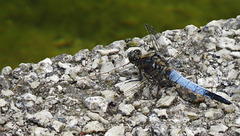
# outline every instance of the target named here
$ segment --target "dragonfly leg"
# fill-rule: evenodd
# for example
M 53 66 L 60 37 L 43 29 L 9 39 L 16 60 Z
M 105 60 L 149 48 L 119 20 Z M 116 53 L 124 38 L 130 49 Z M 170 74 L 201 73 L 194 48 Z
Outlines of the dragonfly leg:
M 139 71 L 139 79 L 134 79 L 129 81 L 129 82 L 140 81 L 143 79 L 142 72 L 140 68 Z

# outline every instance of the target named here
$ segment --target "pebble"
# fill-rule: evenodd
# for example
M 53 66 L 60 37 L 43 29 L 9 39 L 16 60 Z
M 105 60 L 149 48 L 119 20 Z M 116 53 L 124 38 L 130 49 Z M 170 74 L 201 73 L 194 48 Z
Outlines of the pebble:
M 130 99 L 132 99 L 134 95 L 138 90 L 137 88 L 142 84 L 140 83 L 142 82 L 138 81 L 133 82 L 125 81 L 123 82 L 122 82 L 115 84 L 115 87 L 119 88 L 121 92 L 122 91 L 124 94 L 124 96 Z
M 65 126 L 65 124 L 59 121 L 55 120 L 54 120 L 52 124 L 52 126 L 56 131 L 57 132 L 58 132 L 62 131 L 62 130 Z
M 119 49 L 115 48 L 111 49 L 102 49 L 97 51 L 103 56 L 106 55 L 116 54 L 115 53 L 119 52 Z
M 218 134 L 223 133 L 229 128 L 225 125 L 220 123 L 221 124 L 211 126 L 210 128 L 210 132 L 208 132 L 212 135 L 220 135 Z
M 176 96 L 166 96 L 158 100 L 156 106 L 159 107 L 170 107 L 168 106 L 172 105 L 173 101 L 175 100 Z
M 161 109 L 153 109 L 153 112 L 157 113 L 158 117 L 161 118 L 168 118 L 167 112 L 166 111 L 168 110 L 164 109 L 159 110 Z
M 100 132 L 105 131 L 105 129 L 103 125 L 97 121 L 92 121 L 88 123 L 84 126 L 83 131 L 85 133 Z
M 74 136 L 72 132 L 64 132 L 63 131 L 62 136 Z
M 147 120 L 147 116 L 146 116 L 141 113 L 137 112 L 135 115 L 131 116 L 129 120 L 130 120 L 132 126 L 141 125 L 139 124 L 144 124 Z
M 0 125 L 4 125 L 7 121 L 7 118 L 3 116 L 0 116 Z
M 135 109 L 133 105 L 129 104 L 125 104 L 121 103 L 118 108 L 121 112 L 122 113 L 124 114 L 122 115 L 130 115 Z
M 53 62 L 52 63 L 51 59 L 47 58 L 43 60 L 38 63 L 39 64 L 39 68 L 45 72 L 45 73 L 49 73 L 53 71 L 53 67 L 51 66 Z
M 229 54 L 235 57 L 240 58 L 240 52 L 232 52 Z
M 227 80 L 233 80 L 237 78 L 239 72 L 233 69 L 231 69 L 228 73 Z
M 12 72 L 12 68 L 9 66 L 7 66 L 3 68 L 1 72 L 2 75 L 10 75 Z
M 3 90 L 1 91 L 4 96 L 9 97 L 15 94 L 10 90 Z
M 78 62 L 84 59 L 86 59 L 89 53 L 89 50 L 87 49 L 82 49 L 84 50 L 80 50 L 78 53 L 74 54 L 73 59 L 75 62 Z
M 176 53 L 179 52 L 175 49 L 171 47 L 169 47 L 168 50 L 168 54 L 173 57 L 178 54 Z
M 30 128 L 32 134 L 37 136 L 37 135 L 52 136 L 56 135 L 56 133 L 55 132 L 51 132 L 46 128 L 39 127 L 33 126 Z
M 235 121 L 236 124 L 240 125 L 240 117 L 238 117 Z
M 192 112 L 187 112 L 187 111 L 183 113 L 190 119 L 198 119 L 198 115 L 196 113 Z
M 43 110 L 34 114 L 27 114 L 26 118 L 29 120 L 33 121 L 38 124 L 42 126 L 47 126 L 45 125 L 49 124 L 53 117 L 51 113 L 50 112 L 46 110 Z
M 187 127 L 183 130 L 185 130 L 187 136 L 194 136 L 194 134 L 192 130 L 191 131 L 189 127 Z
M 36 81 L 32 81 L 34 82 L 29 83 L 32 89 L 36 89 L 40 84 L 40 82 Z
M 125 128 L 122 124 L 121 126 L 115 126 L 111 128 L 106 132 L 104 136 L 124 136 Z
M 149 134 L 147 130 L 148 129 L 144 129 L 141 127 L 137 127 L 135 130 L 135 134 L 138 136 L 149 136 Z
M 232 105 L 224 105 L 223 108 L 224 111 L 228 113 L 233 113 L 235 111 L 235 107 Z
M 57 75 L 53 75 L 49 77 L 47 77 L 48 82 L 49 81 L 54 81 L 52 82 L 57 83 L 59 81 L 59 77 Z
M 20 96 L 25 100 L 30 101 L 34 101 L 35 102 L 37 98 L 36 96 L 30 93 L 26 93 Z
M 178 136 L 181 130 L 182 129 L 176 128 L 175 127 L 171 129 L 171 136 Z
M 88 109 L 93 110 L 91 111 L 97 112 L 101 114 L 107 111 L 108 106 L 109 102 L 110 101 L 105 98 L 100 96 L 93 96 L 95 97 L 90 97 L 86 98 L 84 102 Z
M 3 107 L 7 105 L 7 103 L 4 99 L 0 99 L 0 107 Z
M 100 72 L 103 73 L 112 71 L 114 68 L 114 64 L 113 66 L 112 62 L 104 62 L 106 63 L 102 63 L 101 66 Z
M 107 90 L 103 91 L 101 93 L 104 97 L 105 98 L 110 101 L 114 101 L 116 96 L 118 95 L 113 91 Z
M 160 36 L 160 38 L 156 41 L 158 41 L 160 45 L 165 46 L 173 44 L 172 43 L 169 39 L 164 36 Z
M 222 117 L 223 115 L 223 111 L 220 109 L 215 109 L 212 108 L 208 109 L 205 113 L 205 117 L 212 119 L 218 119 Z
M 104 124 L 108 124 L 110 123 L 99 115 L 99 114 L 88 111 L 87 113 L 88 117 L 89 117 L 93 120 L 96 120 L 102 122 Z

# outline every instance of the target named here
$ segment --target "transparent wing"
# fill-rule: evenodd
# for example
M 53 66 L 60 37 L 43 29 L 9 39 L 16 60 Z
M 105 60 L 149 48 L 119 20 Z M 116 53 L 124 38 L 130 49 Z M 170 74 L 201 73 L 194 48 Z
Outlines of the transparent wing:
M 160 32 L 157 31 L 151 26 L 147 24 L 145 24 L 146 29 L 150 36 L 152 42 L 153 48 L 154 46 L 155 51 L 158 51 L 156 52 L 160 51 L 160 46 L 157 41 L 155 35 Z

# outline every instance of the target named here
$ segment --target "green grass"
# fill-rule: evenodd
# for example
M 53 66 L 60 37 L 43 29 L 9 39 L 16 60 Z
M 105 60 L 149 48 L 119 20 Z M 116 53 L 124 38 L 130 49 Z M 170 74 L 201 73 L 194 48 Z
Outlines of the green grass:
M 73 54 L 84 48 L 91 48 L 98 44 L 106 45 L 114 41 L 128 38 L 141 37 L 147 35 L 143 24 L 147 23 L 155 27 L 159 32 L 170 29 L 180 29 L 185 27 L 186 25 L 193 24 L 199 27 L 204 25 L 212 20 L 235 18 L 239 13 L 240 0 L 182 0 L 134 0 L 130 1 L 122 0 L 115 1 L 111 0 L 104 0 L 100 1 L 90 0 L 86 1 L 80 0 L 57 0 L 40 1 L 34 0 L 11 0 L 13 1 L 1 0 L 0 5 L 0 68 L 10 65 L 13 68 L 19 65 L 19 63 L 33 62 L 35 63 L 47 57 L 52 57 L 64 53 Z

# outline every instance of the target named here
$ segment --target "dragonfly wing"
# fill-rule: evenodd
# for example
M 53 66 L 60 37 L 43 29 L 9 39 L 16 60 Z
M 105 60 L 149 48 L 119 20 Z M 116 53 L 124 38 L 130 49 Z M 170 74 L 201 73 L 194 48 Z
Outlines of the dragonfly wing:
M 154 47 L 155 51 L 159 52 L 160 50 L 160 46 L 157 41 L 155 35 L 160 32 L 157 31 L 151 26 L 147 24 L 145 24 L 146 29 L 150 36 L 152 43 L 152 44 Z

